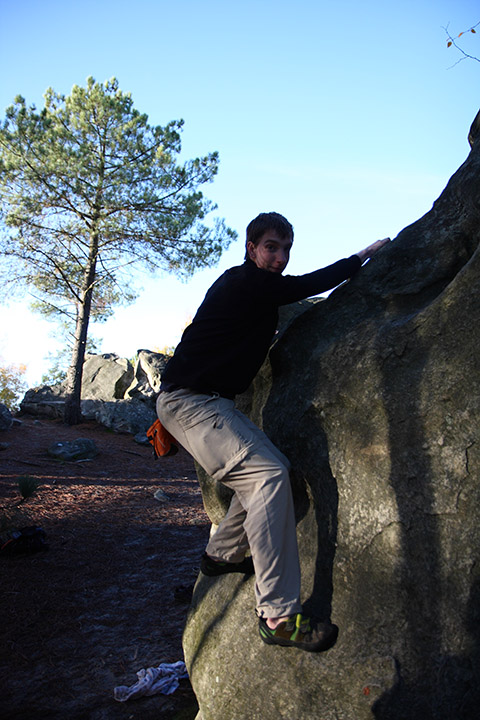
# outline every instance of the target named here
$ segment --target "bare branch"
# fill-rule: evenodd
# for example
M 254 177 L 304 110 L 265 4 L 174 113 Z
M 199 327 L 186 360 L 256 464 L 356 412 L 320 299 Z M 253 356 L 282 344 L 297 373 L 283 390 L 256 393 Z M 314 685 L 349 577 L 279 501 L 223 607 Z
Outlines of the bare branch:
M 450 69 L 454 67 L 464 60 L 469 59 L 474 60 L 480 63 L 480 59 L 475 56 L 471 55 L 464 50 L 457 42 L 458 39 L 468 33 L 476 34 L 476 28 L 480 25 L 480 21 L 474 25 L 467 30 L 460 32 L 457 36 L 453 37 L 448 30 L 448 26 L 443 28 L 447 36 L 447 48 L 453 47 L 461 53 L 463 57 L 458 60 L 451 66 L 448 68 Z

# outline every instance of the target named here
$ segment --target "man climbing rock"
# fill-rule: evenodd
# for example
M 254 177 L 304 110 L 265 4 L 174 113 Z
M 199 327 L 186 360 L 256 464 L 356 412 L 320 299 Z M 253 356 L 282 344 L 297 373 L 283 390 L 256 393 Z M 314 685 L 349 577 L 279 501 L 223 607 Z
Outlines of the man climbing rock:
M 157 411 L 161 424 L 197 461 L 211 477 L 222 482 L 234 491 L 229 510 L 208 543 L 201 565 L 202 573 L 212 576 L 231 572 L 256 573 L 255 594 L 260 636 L 265 643 L 291 646 L 310 651 L 324 651 L 334 644 L 339 629 L 328 621 L 319 622 L 303 615 L 300 600 L 300 571 L 293 503 L 289 475 L 289 461 L 253 423 L 235 407 L 234 398 L 248 388 L 267 355 L 278 321 L 278 307 L 313 296 L 333 288 L 354 275 L 365 260 L 372 256 L 390 240 L 379 240 L 358 253 L 322 269 L 299 276 L 282 275 L 289 260 L 294 235 L 292 226 L 281 214 L 272 212 L 259 214 L 247 227 L 245 260 L 243 264 L 229 269 L 212 285 L 163 373 Z

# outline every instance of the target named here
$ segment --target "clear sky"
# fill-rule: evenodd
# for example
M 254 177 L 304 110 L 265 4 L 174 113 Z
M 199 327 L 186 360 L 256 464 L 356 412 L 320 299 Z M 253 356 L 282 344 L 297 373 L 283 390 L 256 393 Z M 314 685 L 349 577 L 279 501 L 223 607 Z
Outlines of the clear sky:
M 479 0 L 328 0 L 246 0 L 242 2 L 213 0 L 128 0 L 0 0 L 0 113 L 20 94 L 40 109 L 47 86 L 67 95 L 74 84 L 83 85 L 90 74 L 99 82 L 117 76 L 122 90 L 131 93 L 136 109 L 147 114 L 152 125 L 162 125 L 173 119 L 184 118 L 183 157 L 187 159 L 218 150 L 221 168 L 214 183 L 203 188 L 206 196 L 218 204 L 218 212 L 240 235 L 215 269 L 201 271 L 185 284 L 165 274 L 152 279 L 145 275 L 135 279 L 144 289 L 135 305 L 117 310 L 113 318 L 91 331 L 101 341 L 100 350 L 131 358 L 139 348 L 153 349 L 175 344 L 215 277 L 226 268 L 243 261 L 245 226 L 258 212 L 275 210 L 287 216 L 295 227 L 295 242 L 288 272 L 299 275 L 357 251 L 376 239 L 397 234 L 428 211 L 452 175 L 468 155 L 467 131 L 480 106 L 480 63 L 470 59 L 457 63 L 461 56 L 454 48 L 447 49 L 445 27 L 455 36 L 480 21 Z M 57 348 L 54 325 L 27 311 L 27 301 L 0 307 L 0 363 L 27 363 L 29 386 L 37 384 L 50 363 L 46 357 Z M 462 36 L 464 50 L 480 58 L 480 26 L 478 34 Z

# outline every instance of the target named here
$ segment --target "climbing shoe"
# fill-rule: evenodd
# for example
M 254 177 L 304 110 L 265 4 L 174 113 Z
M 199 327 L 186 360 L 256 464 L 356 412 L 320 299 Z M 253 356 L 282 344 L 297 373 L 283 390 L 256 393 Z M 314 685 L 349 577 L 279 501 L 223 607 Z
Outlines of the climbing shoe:
M 234 563 L 214 560 L 205 553 L 202 558 L 200 566 L 201 572 L 208 576 L 216 576 L 229 573 L 241 573 L 249 575 L 254 573 L 253 561 L 251 557 L 245 557 L 244 560 L 238 563 Z
M 293 647 L 312 652 L 318 652 L 327 650 L 334 645 L 338 635 L 338 627 L 328 622 L 318 622 L 299 613 L 292 616 L 286 621 L 282 622 L 273 630 L 268 626 L 265 618 L 259 618 L 259 635 L 266 644 Z

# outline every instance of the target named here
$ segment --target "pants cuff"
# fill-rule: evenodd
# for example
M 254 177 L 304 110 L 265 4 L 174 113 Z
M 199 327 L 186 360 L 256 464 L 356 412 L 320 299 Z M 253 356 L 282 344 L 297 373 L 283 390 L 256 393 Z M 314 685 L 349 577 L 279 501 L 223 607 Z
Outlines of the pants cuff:
M 265 605 L 257 606 L 256 611 L 257 616 L 266 619 L 268 618 L 273 619 L 293 615 L 302 611 L 302 604 L 296 601 L 282 606 L 275 605 Z

